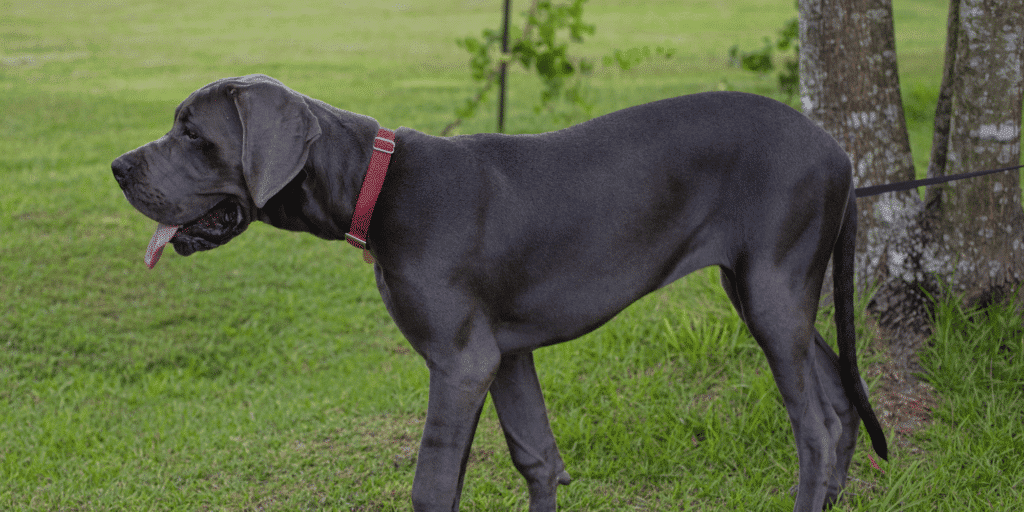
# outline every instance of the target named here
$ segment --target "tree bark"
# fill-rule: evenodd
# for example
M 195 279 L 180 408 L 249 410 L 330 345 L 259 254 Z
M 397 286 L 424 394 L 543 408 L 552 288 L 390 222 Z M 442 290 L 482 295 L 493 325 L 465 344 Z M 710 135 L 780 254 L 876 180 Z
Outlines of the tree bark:
M 913 179 L 914 170 L 900 92 L 893 27 L 891 0 L 801 0 L 799 4 L 801 97 L 803 111 L 837 139 L 850 156 L 853 164 L 855 186 L 861 187 Z M 903 233 L 920 206 L 920 201 L 916 193 L 908 191 L 858 199 L 858 251 L 856 265 L 859 289 L 887 277 L 889 248 Z
M 927 299 L 922 289 L 937 298 L 946 285 L 972 302 L 986 301 L 1007 291 L 1024 279 L 1024 219 L 1018 173 L 1008 173 L 930 188 L 926 204 L 914 190 L 859 199 L 857 272 L 859 288 L 877 287 L 871 306 L 883 325 L 906 333 L 927 331 Z M 891 0 L 801 0 L 801 96 L 805 113 L 832 134 L 851 156 L 857 187 L 914 179 L 914 173 L 899 89 L 893 28 Z M 1014 165 L 1020 161 L 1020 134 L 1024 49 L 1024 0 L 952 0 L 944 82 L 936 119 L 936 142 L 929 174 L 942 175 Z
M 960 0 L 950 0 L 947 22 L 946 44 L 942 77 L 935 115 L 932 147 L 927 176 L 931 178 L 946 175 L 945 171 L 947 159 L 949 132 L 951 123 L 954 73 L 956 59 L 959 27 L 959 14 Z M 939 198 L 936 194 L 941 188 L 933 187 L 929 189 L 927 202 L 931 203 Z
M 1024 0 L 953 0 L 959 5 L 956 13 L 958 26 L 952 75 L 953 96 L 945 173 L 952 174 L 1020 164 L 1021 120 L 1024 97 Z M 934 187 L 935 201 L 930 202 L 929 209 L 934 211 L 937 248 L 925 267 L 950 284 L 955 292 L 963 294 L 968 303 L 987 302 L 1000 297 L 1024 280 L 1024 210 L 1021 206 L 1020 174 L 1007 172 Z

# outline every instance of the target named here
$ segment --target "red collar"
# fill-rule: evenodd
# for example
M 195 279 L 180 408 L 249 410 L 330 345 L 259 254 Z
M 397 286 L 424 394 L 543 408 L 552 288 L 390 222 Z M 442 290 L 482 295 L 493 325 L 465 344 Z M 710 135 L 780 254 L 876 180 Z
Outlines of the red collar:
M 368 263 L 375 262 L 366 246 L 367 234 L 375 203 L 382 188 L 392 154 L 396 146 L 394 132 L 384 128 L 380 128 L 374 141 L 372 156 L 359 193 L 352 218 L 351 227 L 345 238 L 354 246 L 363 250 L 364 260 Z

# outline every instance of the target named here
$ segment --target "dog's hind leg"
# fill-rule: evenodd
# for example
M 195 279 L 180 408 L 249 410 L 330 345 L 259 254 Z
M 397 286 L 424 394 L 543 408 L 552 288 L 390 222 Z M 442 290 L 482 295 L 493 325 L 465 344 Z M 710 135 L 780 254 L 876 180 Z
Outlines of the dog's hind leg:
M 844 488 L 858 437 L 860 417 L 843 390 L 838 367 L 838 356 L 815 328 L 814 334 L 815 338 L 814 347 L 811 351 L 813 355 L 819 384 L 821 385 L 824 396 L 829 402 L 832 409 L 839 419 L 841 433 L 836 445 L 836 456 L 835 467 L 828 479 L 828 487 L 825 498 L 826 508 L 836 503 L 839 494 Z M 746 322 L 735 284 L 735 277 L 730 269 L 722 267 L 721 272 L 722 285 L 741 318 Z
M 837 447 L 843 427 L 832 401 L 836 395 L 842 396 L 841 388 L 829 376 L 834 372 L 827 357 L 819 357 L 814 323 L 820 286 L 793 287 L 793 280 L 778 268 L 759 268 L 738 272 L 723 269 L 723 284 L 754 337 L 764 352 L 788 413 L 796 442 L 800 466 L 798 490 L 794 511 L 799 512 L 817 511 L 823 509 L 837 462 Z
M 530 495 L 530 512 L 553 512 L 556 508 L 556 492 L 558 484 L 568 484 L 570 479 L 558 450 L 549 422 L 540 386 L 535 369 L 532 352 L 503 354 L 497 374 L 489 389 L 503 429 L 514 464 L 527 481 Z
M 815 345 L 817 349 L 813 352 L 817 358 L 816 365 L 819 380 L 832 408 L 839 418 L 842 429 L 836 448 L 836 460 L 835 467 L 829 479 L 826 497 L 826 507 L 835 503 L 846 482 L 848 471 L 857 442 L 859 431 L 860 417 L 844 391 L 841 383 L 838 365 L 838 356 L 816 330 L 815 335 Z

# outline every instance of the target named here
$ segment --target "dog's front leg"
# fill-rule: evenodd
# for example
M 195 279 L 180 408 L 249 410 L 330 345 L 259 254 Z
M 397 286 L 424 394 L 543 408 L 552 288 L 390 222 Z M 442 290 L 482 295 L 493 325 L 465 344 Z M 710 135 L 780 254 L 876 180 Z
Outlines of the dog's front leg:
M 496 378 L 490 386 L 490 392 L 515 465 L 527 481 L 530 495 L 530 512 L 552 512 L 556 510 L 556 493 L 558 484 L 568 484 L 570 479 L 558 450 L 549 422 L 544 401 L 535 368 L 532 352 L 503 354 Z
M 500 358 L 492 333 L 479 322 L 473 322 L 474 326 L 468 333 L 460 332 L 461 339 L 446 345 L 447 350 L 431 350 L 428 359 L 430 378 L 428 411 L 419 453 L 412 495 L 414 510 L 418 512 L 442 512 L 457 511 L 470 449 L 487 390 L 493 380 Z

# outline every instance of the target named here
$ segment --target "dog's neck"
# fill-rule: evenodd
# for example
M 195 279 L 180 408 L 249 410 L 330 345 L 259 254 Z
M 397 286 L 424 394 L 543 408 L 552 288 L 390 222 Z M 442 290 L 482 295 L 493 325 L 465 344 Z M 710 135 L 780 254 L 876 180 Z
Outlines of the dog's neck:
M 294 231 L 304 231 L 328 240 L 342 240 L 350 226 L 355 203 L 370 160 L 374 141 L 379 125 L 373 118 L 339 109 L 317 100 L 309 99 L 308 105 L 320 124 L 322 135 L 312 143 L 307 161 L 302 172 L 259 210 L 258 219 L 273 226 Z

